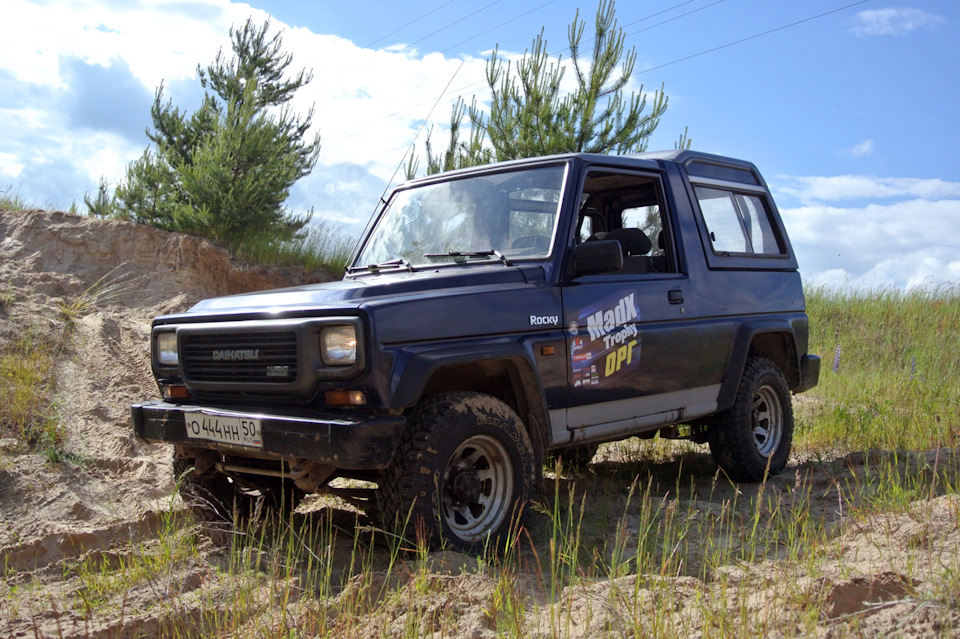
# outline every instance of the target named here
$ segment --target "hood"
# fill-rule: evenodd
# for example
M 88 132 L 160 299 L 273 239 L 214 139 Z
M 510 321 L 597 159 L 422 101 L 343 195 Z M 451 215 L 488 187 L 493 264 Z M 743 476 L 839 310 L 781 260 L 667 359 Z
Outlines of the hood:
M 480 265 L 470 265 L 400 273 L 394 271 L 384 274 L 362 276 L 338 281 L 242 294 L 203 300 L 184 313 L 161 317 L 158 321 L 175 320 L 197 321 L 202 316 L 214 315 L 222 319 L 269 315 L 275 317 L 312 315 L 326 311 L 354 310 L 363 305 L 386 299 L 399 300 L 409 297 L 440 297 L 460 294 L 465 287 L 476 292 L 486 290 L 501 290 L 544 280 L 543 269 L 538 265 L 524 265 L 509 267 L 500 264 Z

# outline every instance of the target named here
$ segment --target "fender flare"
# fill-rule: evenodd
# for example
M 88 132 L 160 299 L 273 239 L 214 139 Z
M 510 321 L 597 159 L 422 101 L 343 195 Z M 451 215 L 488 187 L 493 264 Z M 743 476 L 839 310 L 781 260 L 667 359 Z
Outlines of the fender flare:
M 788 359 L 788 363 L 794 366 L 795 371 L 800 371 L 800 362 L 797 350 L 797 342 L 796 333 L 791 323 L 786 320 L 775 320 L 771 319 L 748 322 L 740 325 L 736 335 L 723 377 L 717 403 L 717 412 L 728 409 L 732 405 L 737 393 L 750 351 L 751 344 L 757 336 L 765 334 L 779 334 L 784 336 L 789 342 L 788 346 L 792 352 L 784 354 Z M 784 371 L 789 385 L 790 371 Z
M 397 409 L 405 409 L 416 404 L 421 398 L 427 384 L 437 371 L 445 367 L 454 365 L 508 360 L 518 367 L 520 385 L 525 393 L 529 411 L 534 414 L 537 423 L 526 423 L 534 438 L 543 439 L 545 432 L 549 430 L 549 416 L 547 410 L 547 402 L 530 347 L 523 342 L 502 340 L 492 344 L 488 341 L 480 343 L 452 346 L 448 344 L 436 344 L 404 347 L 396 352 L 393 373 L 390 383 L 391 406 Z M 520 415 L 526 421 L 527 416 Z

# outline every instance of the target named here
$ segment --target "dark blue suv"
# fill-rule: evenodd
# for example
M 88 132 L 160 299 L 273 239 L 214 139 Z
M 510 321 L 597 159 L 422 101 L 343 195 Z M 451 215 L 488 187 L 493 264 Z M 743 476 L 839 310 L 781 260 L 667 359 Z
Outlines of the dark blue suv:
M 507 530 L 535 489 L 546 454 L 562 456 L 570 463 L 587 463 L 599 444 L 632 436 L 684 438 L 707 444 L 723 472 L 734 481 L 758 481 L 785 468 L 794 428 L 790 396 L 817 384 L 820 358 L 808 353 L 808 323 L 798 265 L 779 214 L 759 170 L 748 162 L 689 150 L 621 157 L 569 154 L 490 165 L 412 181 L 397 188 L 371 221 L 342 281 L 203 301 L 185 313 L 155 318 L 152 334 L 152 365 L 163 399 L 133 406 L 134 432 L 148 441 L 174 443 L 174 467 L 182 494 L 198 503 L 231 504 L 236 498 L 264 497 L 291 505 L 305 492 L 335 491 L 364 505 L 385 524 L 406 525 L 470 551 Z

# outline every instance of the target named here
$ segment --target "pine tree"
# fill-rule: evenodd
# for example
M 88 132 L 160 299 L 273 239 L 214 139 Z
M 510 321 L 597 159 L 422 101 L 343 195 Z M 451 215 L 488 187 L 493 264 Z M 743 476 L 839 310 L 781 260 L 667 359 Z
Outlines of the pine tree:
M 320 137 L 306 138 L 314 111 L 301 118 L 290 111 L 288 103 L 297 90 L 311 81 L 311 75 L 302 70 L 290 79 L 284 77 L 293 56 L 282 54 L 280 33 L 268 38 L 269 20 L 257 28 L 249 19 L 241 29 L 230 29 L 233 56 L 228 59 L 221 49 L 212 65 L 196 69 L 205 94 L 201 107 L 189 115 L 173 105 L 172 100 L 164 100 L 164 86 L 158 88 L 151 111 L 153 129 L 146 132 L 153 146 L 127 167 L 126 178 L 116 189 L 112 210 L 112 216 L 207 237 L 232 249 L 288 241 L 298 237 L 312 214 L 293 215 L 283 206 L 295 181 L 310 173 L 318 158 Z
M 649 110 L 642 86 L 626 98 L 624 93 L 632 76 L 636 58 L 636 49 L 624 50 L 625 33 L 616 25 L 614 0 L 601 0 L 595 19 L 595 37 L 589 59 L 584 60 L 582 46 L 585 25 L 577 13 L 568 30 L 570 65 L 576 77 L 576 89 L 565 93 L 560 87 L 566 70 L 561 55 L 552 61 L 547 51 L 542 29 L 516 66 L 502 60 L 497 47 L 488 60 L 486 78 L 492 96 L 489 115 L 484 114 L 475 101 L 467 109 L 461 97 L 452 110 L 449 144 L 441 155 L 435 157 L 429 137 L 426 143 L 428 173 L 506 160 L 569 152 L 626 154 L 646 151 L 648 140 L 666 110 L 668 99 L 662 87 L 654 94 Z M 465 143 L 459 140 L 465 114 L 469 120 L 469 139 Z

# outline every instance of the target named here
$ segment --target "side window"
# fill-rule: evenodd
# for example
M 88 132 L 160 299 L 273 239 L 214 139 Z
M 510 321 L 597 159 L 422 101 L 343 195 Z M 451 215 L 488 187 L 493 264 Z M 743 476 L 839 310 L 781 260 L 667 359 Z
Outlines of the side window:
M 587 211 L 581 214 L 578 236 L 578 242 L 581 243 L 589 239 L 597 233 L 602 231 L 603 227 L 599 215 L 591 211 Z
M 773 255 L 780 254 L 784 252 L 778 241 L 769 217 L 761 199 L 757 196 L 737 194 L 735 199 L 739 205 L 743 215 L 751 245 L 754 253 L 769 254 Z
M 676 262 L 670 239 L 660 180 L 656 176 L 602 171 L 592 171 L 585 180 L 581 201 L 580 219 L 578 223 L 578 238 L 580 242 L 599 240 L 616 240 L 620 243 L 624 258 L 622 272 L 626 274 L 676 273 Z
M 771 223 L 769 214 L 760 197 L 754 195 L 742 194 L 715 188 L 696 187 L 697 198 L 713 251 L 720 254 L 724 253 L 758 255 L 780 255 L 784 252 Z
M 697 188 L 696 191 L 701 210 L 708 232 L 713 250 L 717 252 L 742 253 L 747 252 L 744 232 L 731 193 L 714 189 Z

